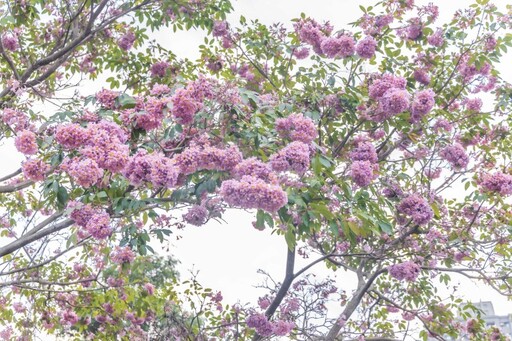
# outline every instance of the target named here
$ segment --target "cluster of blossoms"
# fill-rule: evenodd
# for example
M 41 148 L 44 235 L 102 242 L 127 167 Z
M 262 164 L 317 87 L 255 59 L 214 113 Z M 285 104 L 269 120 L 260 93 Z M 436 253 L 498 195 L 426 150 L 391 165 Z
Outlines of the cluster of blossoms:
M 461 169 L 466 168 L 469 163 L 469 158 L 464 149 L 460 144 L 456 143 L 455 144 L 447 146 L 440 151 L 440 156 L 447 161 L 448 161 L 453 169 Z
M 125 51 L 127 51 L 132 48 L 133 45 L 136 39 L 135 33 L 131 31 L 127 31 L 117 42 L 119 47 Z
M 61 169 L 69 173 L 81 186 L 88 187 L 95 184 L 103 175 L 103 170 L 108 170 L 114 173 L 123 170 L 128 160 L 129 150 L 126 144 L 127 136 L 117 124 L 106 121 L 101 121 L 97 123 L 91 123 L 86 129 L 74 124 L 69 124 L 58 128 L 56 132 L 56 140 L 66 149 L 80 148 L 79 150 L 82 156 L 68 159 L 61 165 Z
M 414 79 L 421 84 L 425 85 L 429 85 L 431 80 L 431 78 L 428 73 L 424 68 L 419 68 L 414 71 L 413 74 Z
M 135 259 L 136 254 L 128 247 L 119 247 L 118 245 L 112 253 L 111 256 L 112 261 L 117 264 L 130 263 Z
M 191 146 L 173 158 L 174 163 L 179 170 L 181 174 L 191 174 L 201 170 L 208 170 L 229 171 L 233 169 L 236 165 L 242 161 L 242 155 L 237 146 L 231 146 L 227 148 L 223 149 L 208 145 L 191 144 Z
M 208 219 L 209 213 L 207 208 L 201 205 L 194 205 L 188 209 L 187 213 L 182 215 L 185 222 L 192 225 L 199 226 L 205 224 Z
M 362 58 L 373 58 L 377 45 L 377 41 L 370 35 L 365 37 L 356 44 L 354 39 L 351 35 L 344 33 L 331 36 L 333 28 L 329 23 L 321 25 L 312 19 L 304 19 L 296 23 L 294 27 L 301 41 L 312 46 L 314 51 L 319 55 L 323 55 L 329 58 L 346 58 L 352 56 L 356 53 Z M 301 48 L 293 53 L 300 59 L 306 58 L 310 51 Z
M 442 29 L 438 28 L 434 34 L 430 35 L 427 39 L 428 43 L 433 46 L 436 47 L 441 47 L 444 43 L 444 33 Z
M 167 158 L 162 154 L 158 153 L 148 154 L 146 150 L 142 149 L 137 151 L 137 153 L 130 157 L 122 173 L 130 182 L 133 186 L 139 186 L 145 182 L 150 182 L 155 187 L 165 187 L 170 188 L 176 185 L 179 173 L 178 168 L 174 165 L 173 161 Z
M 22 169 L 24 176 L 28 179 L 35 181 L 40 181 L 44 180 L 46 172 L 47 173 L 51 167 L 43 161 L 38 159 L 29 159 L 22 163 Z
M 420 122 L 423 117 L 431 111 L 435 104 L 435 100 L 434 99 L 435 95 L 434 91 L 430 89 L 426 89 L 418 92 L 415 95 L 413 101 L 411 105 L 411 114 L 410 119 L 411 123 L 416 123 Z
M 372 143 L 363 139 L 358 139 L 354 148 L 349 154 L 349 158 L 351 159 L 352 163 L 350 167 L 350 174 L 353 181 L 360 187 L 368 186 L 376 177 L 376 173 L 379 168 L 377 163 L 378 161 L 378 155 Z
M 460 57 L 459 63 L 457 67 L 457 70 L 465 83 L 470 83 L 474 78 L 478 76 L 482 76 L 487 77 L 490 73 L 491 69 L 491 65 L 485 61 L 480 67 L 477 67 L 475 61 L 471 62 L 471 54 L 465 54 Z
M 404 111 L 409 107 L 410 100 L 410 96 L 406 90 L 406 78 L 394 76 L 390 74 L 384 74 L 373 81 L 369 88 L 369 97 L 377 102 L 377 107 L 371 119 L 380 122 Z
M 104 172 L 98 165 L 94 160 L 87 158 L 73 158 L 71 159 L 65 159 L 61 165 L 60 168 L 68 173 L 77 183 L 79 185 L 85 188 L 89 187 L 96 184 L 103 176 Z
M 479 183 L 483 191 L 488 192 L 494 192 L 498 193 L 503 196 L 512 194 L 512 175 L 500 172 L 496 172 L 493 174 L 484 174 L 479 178 Z
M 293 141 L 300 141 L 304 143 L 310 143 L 317 138 L 317 130 L 314 122 L 309 118 L 305 117 L 301 114 L 292 114 L 285 118 L 280 118 L 276 120 L 275 127 L 277 132 L 281 137 L 290 139 Z
M 308 145 L 302 142 L 298 141 L 294 141 L 289 144 L 282 149 L 278 152 L 270 156 L 269 162 L 273 170 L 278 172 L 293 171 L 299 174 L 303 174 L 309 169 L 310 161 L 310 149 Z
M 468 111 L 479 112 L 480 112 L 481 108 L 483 104 L 482 100 L 479 98 L 475 98 L 469 99 L 469 98 L 465 100 L 465 106 Z
M 1 38 L 1 42 L 4 49 L 6 49 L 10 51 L 16 51 L 19 47 L 19 41 L 17 37 L 13 35 L 7 34 L 2 34 Z
M 96 101 L 100 103 L 102 107 L 106 108 L 107 109 L 115 109 L 117 105 L 116 100 L 119 96 L 118 92 L 107 89 L 103 89 L 98 92 L 95 94 Z
M 82 146 L 87 138 L 86 129 L 77 124 L 71 124 L 66 124 L 60 125 L 56 128 L 55 139 L 64 149 L 69 150 L 76 149 Z
M 269 182 L 273 182 L 277 179 L 275 175 L 272 171 L 272 168 L 267 164 L 259 160 L 254 157 L 246 159 L 241 162 L 233 169 L 231 173 L 235 178 L 240 179 L 244 176 L 253 176 L 262 180 Z
M 169 70 L 170 65 L 168 62 L 164 61 L 160 61 L 153 64 L 150 69 L 151 75 L 153 77 L 163 77 L 166 75 L 168 68 Z
M 18 151 L 26 155 L 32 155 L 37 153 L 38 149 L 35 133 L 29 130 L 23 130 L 18 133 L 15 139 L 15 146 Z
M 20 111 L 9 108 L 5 108 L 1 117 L 2 121 L 6 124 L 10 126 L 15 132 L 19 132 L 23 130 L 34 130 L 27 115 Z
M 88 204 L 85 205 L 75 201 L 70 201 L 68 204 L 68 209 L 72 210 L 70 214 L 71 219 L 78 225 L 82 227 L 93 237 L 97 239 L 104 239 L 109 237 L 112 233 L 112 229 L 110 226 L 110 218 L 107 212 L 99 208 L 95 208 Z
M 425 199 L 417 194 L 411 194 L 405 198 L 399 203 L 397 208 L 398 212 L 404 214 L 408 216 L 412 219 L 413 223 L 417 225 L 425 225 L 432 219 L 433 215 L 433 210 Z
M 388 271 L 390 275 L 394 278 L 398 280 L 405 280 L 410 282 L 415 281 L 419 274 L 421 270 L 419 265 L 412 261 L 408 261 L 406 262 L 392 265 L 388 267 Z
M 295 329 L 295 323 L 281 320 L 276 321 L 272 322 L 268 321 L 268 320 L 264 314 L 259 313 L 257 314 L 253 314 L 248 317 L 246 321 L 248 328 L 254 328 L 259 335 L 264 337 L 268 337 L 273 335 L 278 336 L 285 336 L 289 334 L 294 327 Z
M 147 97 L 145 102 L 142 104 L 140 109 L 135 109 L 134 117 L 135 121 L 137 127 L 141 128 L 147 131 L 160 128 L 162 124 L 164 117 L 164 110 L 169 100 L 170 99 L 164 98 Z M 129 112 L 132 110 L 128 110 L 125 112 Z
M 227 203 L 232 206 L 249 209 L 253 208 L 262 209 L 268 212 L 274 213 L 282 207 L 287 204 L 288 200 L 286 192 L 284 192 L 280 186 L 266 183 L 265 181 L 253 176 L 244 176 L 238 180 L 234 179 L 225 181 L 221 184 L 220 194 Z

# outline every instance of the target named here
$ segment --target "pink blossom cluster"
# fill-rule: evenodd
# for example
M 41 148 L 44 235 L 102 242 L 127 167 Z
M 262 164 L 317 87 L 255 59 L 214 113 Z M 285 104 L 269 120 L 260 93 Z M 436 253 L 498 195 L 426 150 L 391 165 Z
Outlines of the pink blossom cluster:
M 411 105 L 411 116 L 410 121 L 413 123 L 418 123 L 426 115 L 431 111 L 435 104 L 435 100 L 434 99 L 435 95 L 434 91 L 430 89 L 426 89 L 418 92 L 414 95 L 413 101 Z
M 19 47 L 19 42 L 17 37 L 13 35 L 9 34 L 2 34 L 1 39 L 2 45 L 4 49 L 15 52 Z
M 444 43 L 444 33 L 442 29 L 438 28 L 435 32 L 434 34 L 430 35 L 427 39 L 428 43 L 433 46 L 436 47 L 441 47 Z
M 475 98 L 469 99 L 469 98 L 464 101 L 465 107 L 468 111 L 479 112 L 480 112 L 481 108 L 483 104 L 482 100 L 479 98 Z
M 433 210 L 425 199 L 417 194 L 411 194 L 405 198 L 399 203 L 397 208 L 398 212 L 406 215 L 412 218 L 413 223 L 417 225 L 424 225 L 428 223 L 433 217 Z
M 207 208 L 201 205 L 194 205 L 188 209 L 187 213 L 183 215 L 183 220 L 189 224 L 197 226 L 201 226 L 201 225 L 205 224 L 208 219 L 209 213 Z
M 26 155 L 32 155 L 38 153 L 38 148 L 35 133 L 29 130 L 21 130 L 17 135 L 15 139 L 15 146 L 18 151 Z
M 153 64 L 152 65 L 150 69 L 151 75 L 153 77 L 165 77 L 166 74 L 168 69 L 169 69 L 170 65 L 168 62 L 164 61 L 160 61 Z
M 111 109 L 111 110 L 116 108 L 116 100 L 119 95 L 119 93 L 115 91 L 107 89 L 103 89 L 96 93 L 95 97 L 97 101 L 101 104 L 101 106 L 107 109 Z
M 229 32 L 228 23 L 225 21 L 214 21 L 213 27 L 212 30 L 212 35 L 215 37 L 223 37 L 229 34 Z
M 440 132 L 438 131 L 443 130 L 447 132 L 450 132 L 453 128 L 452 124 L 450 122 L 443 118 L 439 118 L 434 124 L 433 128 L 435 132 Z
M 349 154 L 349 158 L 353 161 L 368 161 L 375 164 L 378 160 L 378 156 L 374 146 L 371 142 L 364 140 L 360 140 L 356 142 L 355 146 Z
M 87 138 L 86 129 L 77 124 L 69 123 L 67 124 L 59 125 L 56 130 L 55 136 L 55 140 L 67 150 L 76 149 L 83 145 Z
M 425 69 L 423 68 L 418 68 L 420 69 L 416 69 L 413 74 L 414 79 L 421 84 L 425 85 L 429 85 L 431 79 L 429 75 Z
M 317 135 L 317 130 L 315 124 L 311 118 L 305 117 L 301 114 L 292 114 L 285 118 L 281 118 L 277 119 L 275 124 L 276 130 L 281 137 L 290 139 L 293 141 L 300 141 L 304 143 L 310 143 L 316 139 Z
M 462 77 L 465 83 L 469 83 L 475 77 L 480 75 L 483 76 L 488 76 L 491 70 L 491 65 L 485 61 L 480 67 L 477 67 L 475 61 L 471 62 L 471 55 L 466 53 L 460 57 L 460 61 L 457 67 L 457 70 Z
M 422 35 L 423 25 L 421 21 L 421 19 L 416 17 L 409 20 L 409 24 L 405 30 L 401 31 L 398 32 L 399 36 L 406 38 L 410 40 L 415 40 L 420 39 Z
M 242 161 L 242 155 L 237 147 L 233 146 L 223 149 L 207 145 L 192 145 L 173 158 L 175 164 L 180 170 L 180 174 L 191 174 L 201 170 L 208 170 L 229 171 L 233 169 L 236 165 Z
M 129 153 L 129 147 L 125 143 L 128 138 L 127 134 L 115 123 L 104 120 L 97 123 L 90 123 L 87 128 L 87 138 L 83 146 L 80 150 L 81 154 L 95 161 L 99 167 L 112 172 L 119 172 L 124 169 L 128 161 Z
M 193 123 L 194 119 L 194 115 L 201 109 L 203 105 L 199 98 L 195 97 L 194 93 L 191 89 L 187 88 L 181 88 L 176 90 L 175 94 L 171 98 L 172 106 L 171 113 L 174 117 L 178 123 L 186 125 Z
M 479 184 L 484 192 L 493 192 L 498 193 L 503 196 L 512 194 L 512 175 L 501 172 L 496 172 L 493 174 L 483 174 L 479 180 Z
M 308 44 L 312 45 L 314 51 L 318 54 L 322 54 L 323 52 L 321 46 L 323 39 L 331 34 L 333 28 L 328 22 L 321 25 L 314 20 L 309 18 L 307 19 L 303 19 L 294 24 L 294 28 L 298 35 L 300 40 Z
M 377 176 L 377 172 L 379 168 L 377 163 L 378 157 L 375 148 L 372 143 L 363 139 L 359 139 L 353 149 L 349 154 L 349 158 L 353 161 L 350 167 L 350 175 L 353 181 L 360 187 L 368 186 Z
M 242 161 L 234 167 L 231 173 L 236 179 L 240 179 L 244 176 L 253 176 L 268 182 L 274 182 L 276 178 L 275 174 L 272 172 L 272 168 L 267 164 L 253 157 Z
M 456 143 L 455 144 L 447 146 L 440 151 L 439 155 L 444 159 L 449 162 L 453 169 L 461 169 L 466 168 L 469 163 L 469 158 L 464 149 L 460 144 Z
M 132 48 L 133 45 L 136 39 L 135 33 L 131 31 L 127 31 L 117 42 L 118 46 L 122 49 L 126 51 L 127 51 Z
M 420 273 L 421 269 L 419 265 L 412 261 L 408 261 L 406 262 L 392 265 L 388 267 L 388 271 L 391 276 L 396 279 L 401 281 L 403 280 L 411 282 L 416 280 Z
M 321 40 L 320 46 L 322 53 L 329 58 L 344 58 L 352 56 L 355 52 L 355 43 L 354 38 L 348 35 L 341 35 L 337 37 L 326 37 Z
M 166 187 L 170 188 L 176 185 L 179 173 L 178 172 L 178 168 L 174 165 L 173 161 L 169 159 L 162 154 L 156 153 L 148 154 L 146 150 L 142 149 L 129 158 L 122 173 L 130 182 L 133 186 L 139 186 L 145 182 L 150 182 L 155 187 Z
M 135 259 L 136 255 L 129 247 L 121 247 L 117 246 L 113 251 L 111 255 L 111 258 L 114 263 L 121 264 L 126 263 L 130 263 Z
M 70 217 L 78 225 L 82 227 L 93 237 L 97 239 L 104 239 L 109 237 L 112 233 L 112 229 L 110 226 L 110 218 L 107 212 L 101 209 L 92 207 L 90 204 L 84 204 L 74 201 L 70 201 L 67 208 L 71 210 Z
M 310 53 L 310 49 L 306 47 L 301 47 L 303 48 L 298 48 L 293 51 L 293 56 L 300 60 L 304 59 L 308 57 Z
M 377 45 L 377 41 L 371 36 L 367 36 L 360 41 L 359 40 L 355 49 L 356 52 L 359 57 L 368 59 L 372 58 L 375 54 L 376 49 Z
M 29 130 L 34 130 L 30 123 L 29 119 L 26 114 L 20 111 L 9 108 L 4 108 L 1 118 L 4 123 L 8 125 L 16 132 L 18 132 L 26 129 Z
M 289 144 L 282 149 L 278 152 L 270 156 L 269 162 L 273 170 L 278 172 L 293 171 L 299 174 L 303 174 L 309 169 L 310 163 L 310 149 L 308 145 L 302 142 L 298 141 L 294 141 Z
M 364 14 L 359 23 L 360 27 L 363 28 L 365 34 L 374 35 L 380 33 L 382 29 L 392 23 L 394 19 L 392 14 L 389 13 L 385 15 L 373 16 L 368 14 Z
M 406 110 L 409 107 L 410 97 L 409 93 L 405 89 L 406 85 L 406 81 L 403 77 L 398 77 L 388 74 L 386 74 L 373 81 L 369 88 L 369 97 L 377 101 L 377 107 L 371 119 L 379 122 L 387 119 Z
M 162 98 L 150 97 L 148 96 L 143 104 L 143 108 L 134 115 L 136 126 L 143 129 L 147 131 L 160 128 L 162 124 L 164 117 L 164 109 L 169 101 L 170 100 L 166 98 Z
M 350 169 L 350 175 L 352 179 L 359 187 L 363 187 L 368 186 L 376 177 L 377 179 L 378 164 L 368 161 L 364 160 L 362 161 L 355 161 L 351 164 Z
M 24 161 L 22 165 L 22 169 L 24 176 L 28 179 L 35 181 L 40 181 L 44 180 L 46 172 L 47 173 L 51 167 L 43 161 L 39 159 L 29 159 Z
M 82 158 L 77 157 L 70 159 L 67 158 L 63 161 L 60 168 L 68 173 L 77 183 L 79 185 L 85 188 L 89 187 L 96 184 L 103 176 L 104 171 L 98 165 L 94 160 L 87 158 Z
M 267 337 L 272 335 L 281 336 L 285 336 L 289 334 L 295 327 L 295 323 L 287 321 L 281 320 L 270 322 L 264 314 L 259 313 L 255 313 L 250 315 L 246 321 L 248 328 L 254 328 L 260 336 Z
M 240 179 L 225 180 L 221 185 L 220 194 L 227 203 L 232 206 L 250 209 L 252 208 L 261 209 L 271 213 L 275 212 L 288 203 L 288 200 L 286 192 L 284 192 L 280 186 L 266 183 L 264 180 L 251 176 L 244 176 Z

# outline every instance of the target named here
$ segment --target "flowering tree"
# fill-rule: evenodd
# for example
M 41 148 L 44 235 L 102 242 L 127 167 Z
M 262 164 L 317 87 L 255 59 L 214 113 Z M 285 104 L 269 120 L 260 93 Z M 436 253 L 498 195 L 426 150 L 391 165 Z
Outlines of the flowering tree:
M 505 295 L 512 295 L 510 231 L 512 219 L 507 198 L 512 192 L 509 128 L 512 90 L 498 73 L 500 59 L 512 43 L 510 7 L 506 15 L 484 0 L 456 13 L 451 23 L 438 24 L 436 5 L 417 6 L 411 1 L 384 1 L 367 9 L 350 28 L 341 29 L 305 16 L 295 20 L 291 30 L 280 24 L 268 26 L 241 18 L 238 28 L 224 21 L 231 3 L 219 0 L 181 1 L 2 1 L 1 69 L 2 137 L 26 157 L 19 170 L 0 178 L 1 223 L 0 316 L 2 338 L 29 339 L 49 333 L 92 339 L 163 339 L 259 339 L 278 336 L 312 339 L 391 337 L 408 333 L 408 320 L 421 323 L 420 337 L 441 339 L 466 334 L 476 339 L 502 337 L 497 330 L 486 330 L 463 301 L 438 295 L 436 285 L 449 285 L 453 272 L 484 282 Z M 225 305 L 221 294 L 201 286 L 194 277 L 178 286 L 171 265 L 150 257 L 152 239 L 163 241 L 185 223 L 199 226 L 222 216 L 227 208 L 247 209 L 255 214 L 254 228 L 283 235 L 283 248 L 287 248 L 286 275 L 282 282 L 265 285 L 269 292 L 251 305 Z M 183 61 L 148 37 L 147 30 L 170 29 L 178 30 L 198 27 L 208 31 L 199 62 Z M 344 291 L 331 281 L 317 282 L 305 274 L 321 262 L 337 272 L 352 272 L 358 280 L 355 291 Z M 77 86 L 82 78 L 94 79 L 104 74 L 110 87 L 85 97 L 76 94 L 64 101 L 58 94 Z M 337 318 L 327 318 L 328 300 L 334 298 L 344 306 Z M 38 103 L 57 103 L 57 112 L 36 111 Z M 296 269 L 296 256 L 312 259 L 307 267 Z

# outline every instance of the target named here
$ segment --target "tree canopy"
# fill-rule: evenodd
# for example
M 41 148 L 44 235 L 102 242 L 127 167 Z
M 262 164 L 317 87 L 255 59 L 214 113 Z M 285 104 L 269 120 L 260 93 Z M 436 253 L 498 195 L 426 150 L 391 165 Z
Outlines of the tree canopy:
M 406 337 L 443 339 L 465 335 L 473 339 L 506 340 L 497 328 L 488 329 L 471 304 L 454 296 L 442 297 L 437 287 L 451 285 L 451 276 L 456 273 L 489 286 L 509 298 L 512 294 L 511 261 L 512 195 L 511 134 L 512 87 L 498 72 L 512 43 L 512 5 L 501 8 L 482 0 L 456 12 L 450 22 L 440 24 L 437 5 L 415 5 L 413 0 L 386 0 L 361 9 L 361 15 L 341 28 L 303 14 L 290 25 L 268 25 L 241 17 L 237 24 L 225 20 L 233 5 L 228 0 L 15 0 L 0 0 L 0 106 L 0 138 L 25 156 L 18 170 L 0 177 L 0 338 L 30 341 L 52 333 L 66 339 L 117 340 L 258 340 L 275 338 L 337 340 Z M 256 302 L 225 303 L 219 290 L 203 287 L 195 277 L 187 281 L 175 272 L 175 260 L 164 255 L 155 255 L 151 243 L 168 240 L 177 229 L 204 225 L 211 219 L 222 220 L 226 209 L 247 209 L 254 217 L 254 229 L 281 235 L 287 254 L 285 278 L 264 284 L 268 293 Z M 203 29 L 205 36 L 197 61 L 183 59 L 151 38 L 154 31 Z M 333 280 L 318 281 L 311 274 L 320 266 L 357 276 L 357 289 L 349 292 Z M 334 300 L 344 308 L 336 319 L 327 318 L 328 302 Z M 304 269 L 295 265 L 296 256 L 311 261 Z M 92 92 L 84 95 L 83 81 L 94 81 Z M 410 321 L 416 321 L 421 330 L 409 331 Z

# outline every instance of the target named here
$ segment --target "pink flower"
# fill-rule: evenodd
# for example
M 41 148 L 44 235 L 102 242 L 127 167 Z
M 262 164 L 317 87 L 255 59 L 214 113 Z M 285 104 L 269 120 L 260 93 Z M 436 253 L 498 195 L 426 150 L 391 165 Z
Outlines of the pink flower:
M 269 163 L 273 170 L 280 172 L 289 171 L 294 171 L 300 174 L 304 174 L 309 168 L 310 164 L 310 153 L 309 146 L 302 142 L 298 141 L 294 141 L 282 149 L 277 153 L 270 156 Z
M 157 62 L 152 65 L 150 70 L 152 78 L 153 77 L 163 77 L 165 76 L 167 71 L 170 66 L 170 65 L 168 62 L 164 61 L 159 61 L 161 62 Z
M 187 213 L 183 215 L 183 217 L 184 221 L 192 225 L 199 226 L 205 224 L 208 218 L 209 213 L 207 209 L 203 206 L 199 205 L 195 205 L 190 208 L 189 209 Z
M 75 149 L 81 147 L 84 143 L 87 137 L 86 133 L 86 129 L 77 124 L 64 124 L 57 127 L 55 135 L 55 139 L 58 143 L 62 145 L 64 149 L 70 150 L 71 149 Z
M 212 35 L 215 37 L 223 37 L 227 35 L 229 33 L 228 24 L 226 21 L 214 21 L 212 32 Z
M 479 180 L 479 184 L 484 192 L 493 192 L 498 193 L 503 196 L 512 194 L 512 175 L 507 174 L 500 172 L 496 172 L 493 174 L 483 174 Z
M 97 183 L 103 176 L 103 171 L 94 160 L 87 158 L 73 158 L 72 160 L 68 159 L 63 162 L 60 168 L 64 170 L 81 186 L 87 188 Z
M 271 213 L 275 212 L 288 203 L 287 193 L 283 191 L 282 188 L 276 185 L 268 184 L 262 180 L 251 176 L 245 176 L 238 180 L 228 180 L 223 182 L 221 186 L 220 193 L 223 198 L 229 205 L 248 209 L 253 208 L 261 209 Z
M 349 154 L 350 159 L 353 161 L 368 161 L 375 164 L 378 160 L 378 156 L 374 146 L 371 142 L 365 141 L 359 141 L 353 149 Z
M 432 219 L 433 215 L 432 209 L 426 200 L 417 194 L 413 194 L 408 196 L 400 202 L 397 208 L 398 212 L 406 215 L 412 218 L 413 223 L 417 225 L 424 225 L 428 223 Z
M 3 34 L 1 38 L 2 44 L 5 50 L 6 49 L 10 51 L 16 51 L 19 47 L 19 43 L 18 38 L 12 35 L 7 34 Z
M 411 122 L 416 123 L 420 121 L 422 117 L 429 113 L 434 106 L 435 102 L 434 98 L 435 94 L 431 89 L 426 89 L 428 90 L 423 90 L 416 93 L 413 100 L 411 107 Z
M 444 43 L 444 33 L 442 29 L 437 29 L 436 32 L 427 38 L 428 43 L 433 46 L 437 47 L 441 47 Z
M 302 48 L 298 48 L 293 51 L 293 54 L 296 58 L 300 60 L 304 59 L 308 57 L 310 52 L 309 49 L 310 48 L 304 47 Z
M 359 187 L 363 187 L 367 186 L 376 178 L 375 171 L 378 170 L 378 165 L 372 163 L 368 161 L 355 161 L 351 164 L 350 171 L 350 175 L 352 179 Z
M 405 111 L 409 107 L 410 97 L 409 93 L 405 90 L 397 89 L 389 89 L 380 100 L 380 105 L 379 107 L 384 113 L 393 115 L 395 114 L 399 114 Z
M 118 245 L 112 253 L 111 256 L 112 261 L 117 264 L 130 263 L 134 260 L 136 255 L 135 254 L 129 247 L 119 247 Z
M 391 265 L 388 269 L 389 274 L 393 277 L 398 280 L 405 280 L 410 282 L 415 281 L 419 274 L 421 270 L 418 264 L 411 261 L 408 261 L 403 263 Z
M 37 159 L 29 159 L 22 163 L 22 169 L 24 176 L 28 179 L 35 181 L 40 181 L 44 180 L 46 172 L 48 172 L 50 167 L 45 163 L 41 160 Z
M 108 214 L 104 211 L 97 211 L 90 217 L 86 224 L 85 228 L 91 235 L 93 237 L 97 239 L 106 239 L 112 234 L 112 230 L 110 226 L 110 218 Z
M 233 168 L 232 174 L 235 178 L 240 179 L 244 176 L 253 176 L 268 182 L 275 180 L 275 176 L 271 168 L 268 164 L 262 162 L 254 157 L 242 161 Z
M 202 108 L 202 103 L 198 99 L 193 97 L 194 93 L 189 89 L 185 89 L 181 88 L 176 90 L 175 94 L 172 96 L 171 100 L 172 104 L 171 113 L 175 118 L 178 123 L 186 125 L 193 123 L 194 119 L 194 115 Z
M 26 155 L 32 155 L 37 153 L 38 149 L 36 138 L 36 134 L 31 131 L 27 130 L 23 130 L 18 133 L 15 139 L 15 146 L 18 151 Z
M 273 326 L 268 320 L 265 315 L 260 313 L 261 314 L 253 314 L 248 317 L 246 321 L 248 327 L 250 328 L 254 328 L 259 335 L 265 337 L 271 336 L 273 332 Z
M 483 104 L 482 100 L 479 98 L 474 98 L 472 99 L 466 99 L 465 101 L 465 105 L 466 109 L 470 111 L 478 112 L 480 111 Z
M 272 323 L 272 332 L 277 336 L 285 336 L 289 334 L 295 327 L 295 323 L 293 322 L 279 320 Z
M 456 143 L 455 144 L 447 146 L 440 151 L 440 156 L 444 159 L 449 162 L 453 169 L 459 169 L 466 168 L 469 162 L 469 159 L 464 148 L 460 144 Z
M 413 74 L 414 79 L 418 82 L 424 85 L 429 85 L 431 79 L 426 70 L 424 69 L 416 69 Z
M 292 114 L 285 118 L 281 118 L 277 119 L 275 124 L 276 130 L 281 137 L 285 138 L 289 138 L 293 141 L 300 141 L 306 143 L 310 143 L 316 139 L 318 135 L 316 126 L 313 120 L 300 114 Z
M 201 170 L 210 170 L 229 171 L 233 169 L 236 165 L 242 161 L 242 155 L 236 146 L 232 146 L 226 149 L 222 149 L 208 145 L 200 146 L 194 145 L 174 157 L 175 164 L 183 174 L 191 174 Z
M 155 289 L 154 285 L 148 282 L 144 284 L 144 288 L 146 291 L 148 295 L 153 295 L 155 290 Z
M 127 51 L 132 48 L 133 45 L 136 39 L 135 33 L 131 31 L 127 31 L 117 42 L 119 47 L 124 50 Z
M 358 42 L 356 48 L 356 52 L 361 58 L 365 58 L 369 59 L 373 57 L 375 54 L 376 49 L 377 45 L 377 41 L 371 36 L 366 36 L 366 37 Z
M 96 99 L 104 108 L 109 109 L 115 109 L 116 105 L 115 101 L 119 95 L 119 93 L 118 92 L 106 89 L 103 89 L 96 93 Z

